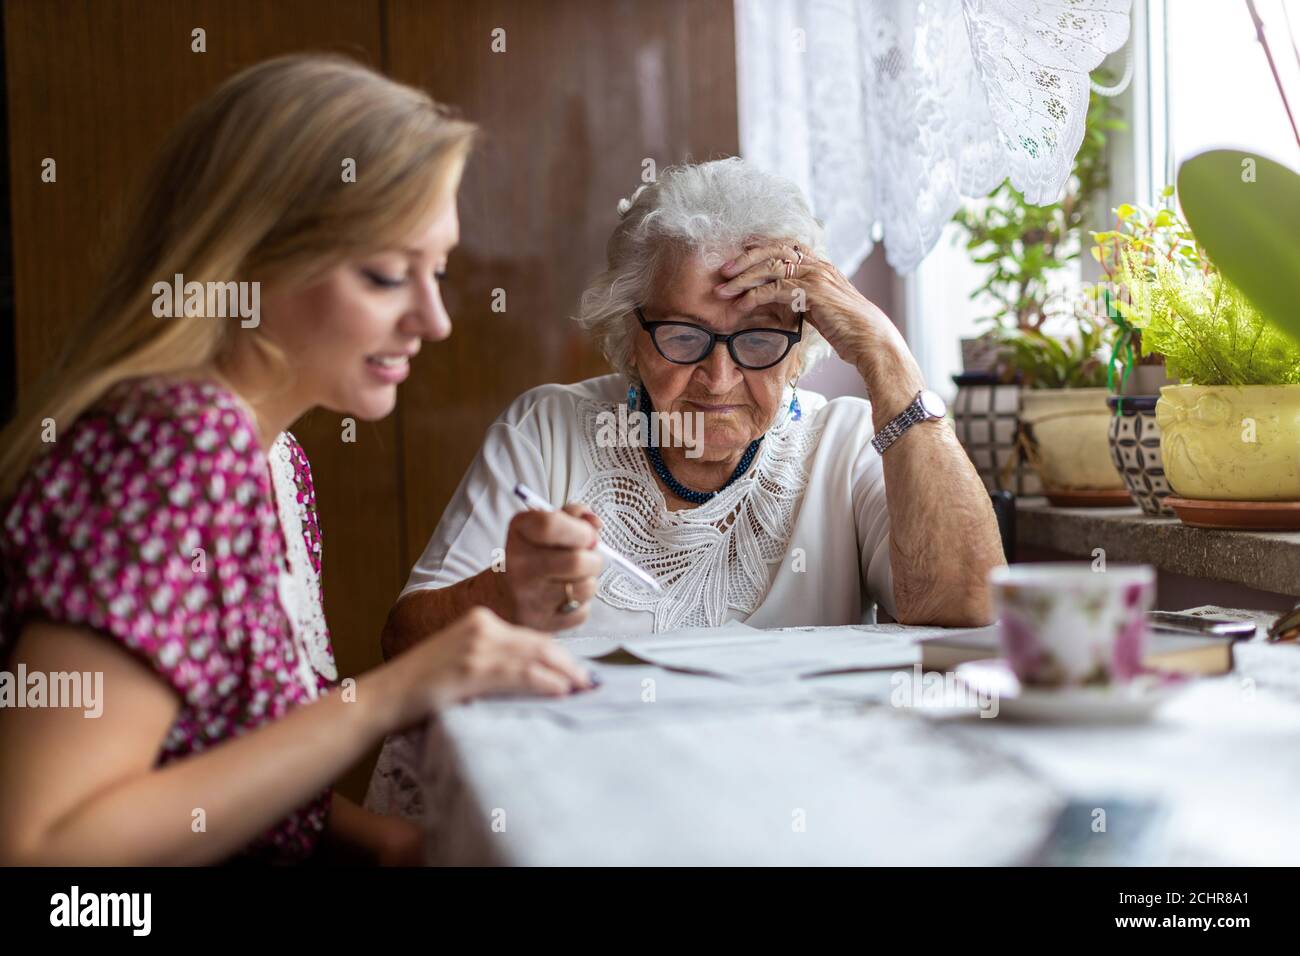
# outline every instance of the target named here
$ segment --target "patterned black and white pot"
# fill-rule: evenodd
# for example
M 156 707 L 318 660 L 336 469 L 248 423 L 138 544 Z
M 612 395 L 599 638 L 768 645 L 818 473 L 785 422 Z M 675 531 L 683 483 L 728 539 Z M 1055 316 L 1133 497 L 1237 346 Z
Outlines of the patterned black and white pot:
M 1037 495 L 1042 493 L 1038 474 L 1018 455 L 1017 446 L 1021 386 L 1014 384 L 1000 384 L 990 376 L 975 374 L 952 375 L 958 389 L 952 408 L 956 434 L 989 491 L 1009 490 L 1018 495 Z
M 1140 396 L 1109 396 L 1106 402 L 1112 413 L 1109 428 L 1109 445 L 1112 459 L 1133 499 L 1145 513 L 1155 516 L 1174 516 L 1173 510 L 1164 504 L 1164 499 L 1172 492 L 1165 475 L 1160 446 L 1160 433 L 1154 412 L 1159 395 Z

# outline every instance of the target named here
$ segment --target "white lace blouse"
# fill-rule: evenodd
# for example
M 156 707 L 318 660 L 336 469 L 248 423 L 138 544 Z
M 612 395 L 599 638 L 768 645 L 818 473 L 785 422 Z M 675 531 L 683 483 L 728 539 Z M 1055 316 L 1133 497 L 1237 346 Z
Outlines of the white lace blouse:
M 489 429 L 483 445 L 456 492 L 402 592 L 450 585 L 501 563 L 509 520 L 522 509 L 511 489 L 520 481 L 557 507 L 572 501 L 585 502 L 602 518 L 605 542 L 653 574 L 665 590 L 656 594 L 616 566 L 606 564 L 584 633 L 615 634 L 715 625 L 738 619 L 758 627 L 874 622 L 877 602 L 892 614 L 894 606 L 889 560 L 889 526 L 881 459 L 869 442 L 873 433 L 870 405 L 858 397 L 831 400 L 800 390 L 801 419 L 780 413 L 748 473 L 704 506 L 669 511 L 641 447 L 607 440 L 613 429 L 600 427 L 615 420 L 628 385 L 621 375 L 610 375 L 570 385 L 546 385 L 522 394 Z
M 493 424 L 402 592 L 451 585 L 502 561 L 509 521 L 522 507 L 511 491 L 521 481 L 557 507 L 571 501 L 585 501 L 602 519 L 605 542 L 654 574 L 665 590 L 655 595 L 616 566 L 606 565 L 583 633 L 608 635 L 717 624 L 739 619 L 758 627 L 874 623 L 876 603 L 894 613 L 889 557 L 889 524 L 880 456 L 872 446 L 871 405 L 857 397 L 831 400 L 800 390 L 801 419 L 782 414 L 767 434 L 748 473 L 708 503 L 692 509 L 669 511 L 641 447 L 598 441 L 603 413 L 616 416 L 628 388 L 622 376 L 611 375 L 571 385 L 548 385 L 525 392 Z M 382 751 L 365 801 L 369 810 L 429 822 L 419 777 L 424 733 L 418 729 L 388 738 Z

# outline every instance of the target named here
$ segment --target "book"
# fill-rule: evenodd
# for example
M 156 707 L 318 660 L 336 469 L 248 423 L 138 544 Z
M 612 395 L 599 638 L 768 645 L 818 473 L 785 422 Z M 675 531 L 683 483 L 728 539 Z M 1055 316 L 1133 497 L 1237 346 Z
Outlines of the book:
M 1225 674 L 1233 671 L 1233 640 L 1221 637 L 1153 631 L 1148 634 L 1144 664 L 1152 668 L 1191 675 L 1208 676 Z M 969 661 L 1001 657 L 997 625 L 987 627 L 920 639 L 922 668 L 926 670 L 947 671 Z

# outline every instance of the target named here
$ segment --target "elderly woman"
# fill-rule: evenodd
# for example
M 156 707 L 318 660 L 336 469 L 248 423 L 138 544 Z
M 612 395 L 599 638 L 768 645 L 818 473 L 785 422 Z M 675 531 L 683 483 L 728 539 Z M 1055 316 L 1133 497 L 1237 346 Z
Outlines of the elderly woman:
M 523 393 L 494 424 L 391 613 L 382 641 L 389 657 L 407 649 L 474 605 L 485 605 L 510 621 L 552 631 L 646 632 L 740 620 L 756 627 L 870 622 L 877 603 L 901 623 L 980 626 L 992 618 L 984 579 L 1003 557 L 991 502 L 894 324 L 827 261 L 820 227 L 797 188 L 736 158 L 671 169 L 623 203 L 608 249 L 608 267 L 583 294 L 578 321 L 594 335 L 616 373 L 572 385 L 546 385 Z M 796 382 L 829 347 L 859 371 L 872 402 L 798 392 Z M 409 741 L 393 740 L 380 763 L 370 800 L 386 809 L 418 811 L 399 795 Z M 656 592 L 593 550 L 597 537 L 652 574 L 663 589 Z M 562 511 L 523 510 L 512 489 L 523 482 Z M 656 446 L 629 412 L 669 414 Z

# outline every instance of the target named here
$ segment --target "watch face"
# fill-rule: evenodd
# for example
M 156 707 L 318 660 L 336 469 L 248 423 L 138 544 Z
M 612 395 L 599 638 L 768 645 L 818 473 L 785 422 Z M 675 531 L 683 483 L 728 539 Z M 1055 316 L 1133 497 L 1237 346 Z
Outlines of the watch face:
M 946 412 L 946 404 L 938 394 L 928 389 L 922 391 L 919 396 L 922 407 L 928 416 L 935 418 L 941 418 L 945 416 Z

